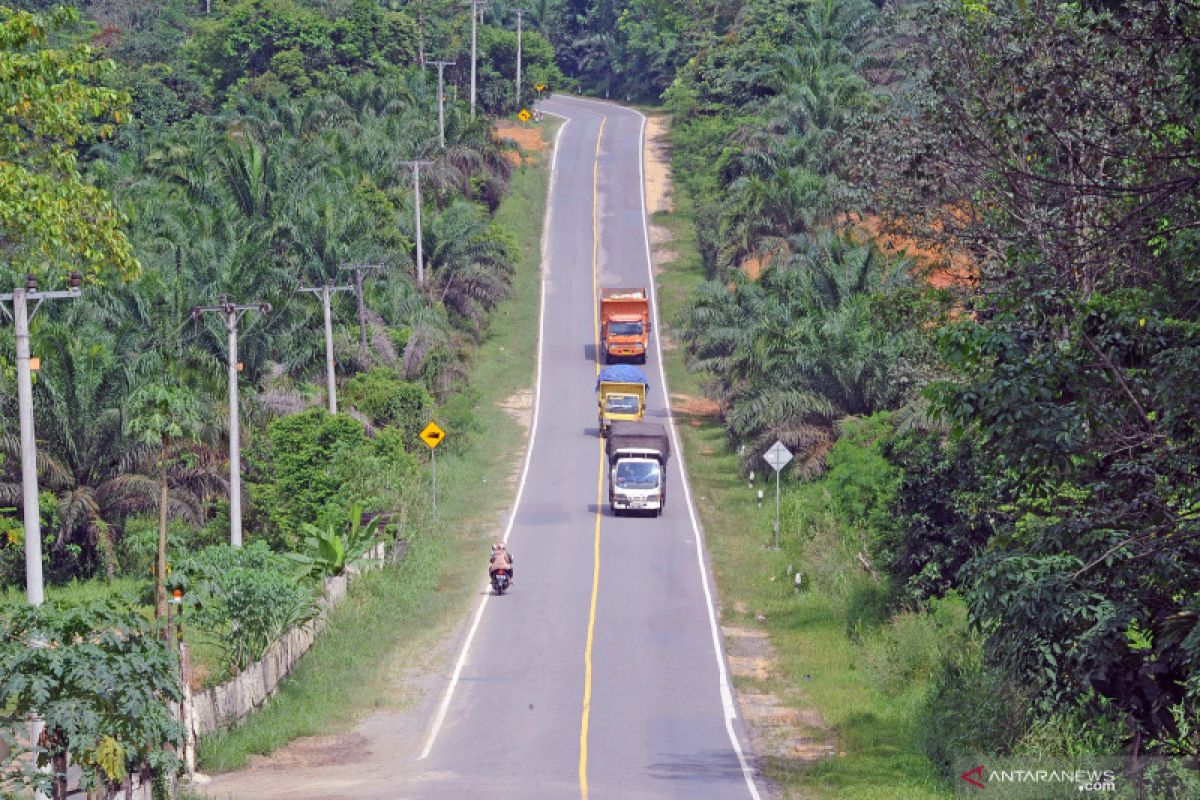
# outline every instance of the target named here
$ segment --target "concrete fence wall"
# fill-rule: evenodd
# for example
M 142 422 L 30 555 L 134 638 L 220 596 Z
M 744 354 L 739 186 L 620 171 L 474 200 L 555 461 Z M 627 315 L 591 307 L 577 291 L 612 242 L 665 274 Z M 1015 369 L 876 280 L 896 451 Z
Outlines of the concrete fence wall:
M 292 629 L 269 647 L 261 659 L 224 684 L 193 694 L 189 690 L 185 678 L 183 707 L 179 709 L 186 731 L 185 762 L 189 772 L 194 771 L 195 744 L 197 736 L 237 725 L 275 693 L 279 685 L 325 627 L 329 613 L 345 596 L 349 580 L 361 572 L 381 564 L 387 555 L 386 545 L 380 542 L 367 555 L 370 560 L 365 567 L 349 570 L 346 574 L 329 578 L 325 582 L 318 603 L 320 610 L 316 617 L 307 623 Z

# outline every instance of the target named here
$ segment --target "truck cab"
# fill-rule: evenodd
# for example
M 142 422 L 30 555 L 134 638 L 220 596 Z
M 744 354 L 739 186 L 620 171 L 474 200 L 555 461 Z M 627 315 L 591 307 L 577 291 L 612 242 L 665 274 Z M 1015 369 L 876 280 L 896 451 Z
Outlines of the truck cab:
M 598 423 L 600 436 L 606 436 L 612 424 L 617 421 L 634 422 L 642 420 L 645 410 L 648 380 L 640 368 L 629 365 L 612 365 L 602 369 L 597 379 L 598 407 Z
M 601 332 L 601 343 L 606 362 L 611 364 L 623 360 L 645 364 L 650 332 L 649 301 L 646 288 L 602 288 L 600 292 Z
M 667 464 L 669 457 L 669 440 L 664 426 L 656 423 L 618 421 L 612 425 L 606 448 L 609 464 L 609 503 L 614 515 L 630 512 L 648 512 L 656 516 L 663 512 L 666 500 Z
M 613 421 L 640 421 L 643 417 L 644 413 L 646 386 L 640 383 L 601 381 L 599 393 L 599 427 L 601 436 L 606 436 Z

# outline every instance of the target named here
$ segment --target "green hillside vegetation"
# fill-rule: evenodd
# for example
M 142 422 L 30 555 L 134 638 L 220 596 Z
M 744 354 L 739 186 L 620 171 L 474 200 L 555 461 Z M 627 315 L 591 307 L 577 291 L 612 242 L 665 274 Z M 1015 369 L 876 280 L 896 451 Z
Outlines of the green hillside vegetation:
M 254 660 L 288 626 L 313 616 L 319 578 L 342 571 L 375 539 L 408 540 L 431 528 L 427 450 L 414 434 L 431 418 L 453 433 L 442 450 L 452 462 L 480 429 L 468 384 L 475 354 L 523 256 L 513 224 L 496 216 L 514 173 L 508 146 L 492 138 L 492 118 L 532 101 L 535 83 L 567 87 L 537 13 L 525 21 L 521 97 L 515 94 L 516 17 L 506 4 L 487 11 L 479 30 L 478 117 L 469 114 L 469 15 L 445 2 L 250 0 L 214 3 L 140 2 L 0 5 L 0 286 L 24 285 L 29 272 L 42 290 L 65 288 L 68 269 L 84 273 L 80 298 L 43 304 L 33 321 L 34 397 L 47 604 L 36 612 L 23 610 L 24 556 L 12 325 L 0 328 L 0 433 L 0 631 L 0 715 L 15 720 L 34 707 L 48 720 L 53 757 L 84 766 L 88 785 L 111 789 L 145 765 L 161 776 L 174 771 L 178 728 L 151 715 L 141 727 L 125 716 L 172 698 L 178 687 L 148 683 L 99 716 L 82 705 L 47 706 L 37 680 L 67 698 L 93 688 L 67 685 L 53 660 L 28 661 L 26 631 L 59 632 L 63 659 L 88 658 L 88 640 L 68 641 L 91 624 L 129 632 L 128 657 L 169 665 L 161 621 L 167 597 L 154 591 L 154 574 L 182 591 L 197 675 L 211 685 Z M 231 303 L 271 305 L 241 317 L 238 346 L 245 548 L 229 544 L 227 333 L 221 314 L 192 314 L 194 306 L 218 306 L 226 295 Z M 362 333 L 353 291 L 333 296 L 334 349 L 341 415 L 326 412 L 322 305 L 300 287 L 353 284 L 352 264 L 376 265 L 364 277 Z M 436 70 L 421 67 L 423 57 L 457 61 L 446 73 L 446 149 L 438 148 Z M 411 159 L 429 159 L 421 174 L 423 285 L 417 279 Z M 129 667 L 113 641 L 113 675 Z M 44 772 L 4 777 L 47 782 Z M 382 520 L 364 528 L 360 514 Z M 160 535 L 166 559 L 157 567 Z
M 664 102 L 673 119 L 675 181 L 687 195 L 680 212 L 692 215 L 703 282 L 673 321 L 692 369 L 718 403 L 725 444 L 742 475 L 764 469 L 758 455 L 779 439 L 798 456 L 787 471 L 783 554 L 741 554 L 749 538 L 716 509 L 705 513 L 725 601 L 768 602 L 744 581 L 795 564 L 831 605 L 776 596 L 791 619 L 843 621 L 843 646 L 766 617 L 784 663 L 795 670 L 825 652 L 845 652 L 855 670 L 875 676 L 858 684 L 859 697 L 891 696 L 904 723 L 887 743 L 862 737 L 823 684 L 808 692 L 849 755 L 791 773 L 785 764 L 767 770 L 800 795 L 910 797 L 925 771 L 918 761 L 893 762 L 911 779 L 909 790 L 884 788 L 886 770 L 858 768 L 892 747 L 919 754 L 952 786 L 966 760 L 987 755 L 992 764 L 1108 756 L 1143 769 L 1148 796 L 1194 797 L 1200 741 L 1200 493 L 1197 371 L 1200 367 L 1200 191 L 1197 9 L 1182 2 L 1002 4 L 923 0 L 889 6 L 827 0 L 747 0 L 722 4 L 571 3 L 569 34 L 556 41 L 564 69 L 591 92 Z M 591 47 L 601 36 L 621 65 L 656 65 L 634 74 L 605 69 Z M 699 493 L 722 498 L 723 479 L 692 459 Z M 944 623 L 955 606 L 966 609 L 962 625 Z

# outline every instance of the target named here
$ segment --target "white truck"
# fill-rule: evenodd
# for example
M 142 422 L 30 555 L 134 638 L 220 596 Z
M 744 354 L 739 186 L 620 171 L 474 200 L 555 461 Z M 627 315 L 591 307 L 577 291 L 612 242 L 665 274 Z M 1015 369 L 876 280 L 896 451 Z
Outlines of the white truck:
M 606 452 L 609 465 L 609 503 L 614 515 L 618 516 L 624 512 L 649 512 L 656 516 L 661 515 L 666 503 L 666 467 L 670 453 L 670 441 L 665 427 L 658 423 L 623 421 L 612 421 L 606 443 Z

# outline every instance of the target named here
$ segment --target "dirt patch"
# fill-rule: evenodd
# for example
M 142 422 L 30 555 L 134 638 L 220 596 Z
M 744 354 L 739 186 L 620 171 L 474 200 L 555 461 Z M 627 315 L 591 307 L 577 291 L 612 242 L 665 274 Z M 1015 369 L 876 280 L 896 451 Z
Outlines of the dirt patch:
M 883 251 L 891 254 L 908 256 L 913 259 L 929 284 L 935 288 L 965 287 L 974 285 L 978 279 L 978 270 L 965 253 L 949 251 L 939 244 L 920 240 L 889 229 L 882 219 L 876 216 L 851 217 L 857 233 L 872 238 Z
M 836 755 L 835 735 L 800 689 L 789 682 L 779 680 L 778 659 L 767 632 L 760 628 L 730 625 L 721 626 L 730 669 L 739 682 L 738 703 L 753 745 L 753 751 L 758 758 L 779 760 L 794 764 L 803 764 Z
M 666 265 L 679 258 L 679 253 L 662 246 L 674 240 L 674 234 L 666 227 L 651 224 L 649 228 L 650 241 L 653 247 L 653 265 L 655 276 L 662 273 Z
M 751 280 L 758 280 L 761 275 L 763 268 L 763 263 L 762 259 L 755 257 L 750 257 L 742 261 L 741 268 Z
M 534 393 L 531 389 L 525 389 L 506 398 L 498 403 L 499 407 L 515 419 L 528 431 L 531 425 Z
M 720 413 L 720 405 L 717 401 L 706 398 L 699 398 L 677 393 L 671 393 L 671 400 L 672 408 L 675 413 L 696 417 L 717 417 Z
M 532 157 L 528 154 L 546 149 L 546 144 L 542 136 L 542 132 L 540 126 L 506 120 L 498 120 L 493 126 L 493 135 L 497 140 L 513 142 L 520 148 L 520 152 L 510 151 L 504 155 L 514 166 L 531 161 Z
M 674 210 L 672 185 L 670 171 L 671 150 L 667 136 L 671 117 L 663 115 L 647 115 L 646 122 L 644 152 L 645 181 L 647 209 L 648 213 L 669 212 Z
M 370 743 L 366 737 L 356 732 L 338 736 L 317 736 L 298 739 L 269 756 L 255 755 L 250 756 L 248 765 L 250 769 L 290 770 L 296 767 L 314 767 L 338 764 L 364 763 L 371 756 Z
M 781 246 L 759 256 L 751 256 L 744 259 L 741 264 L 740 267 L 751 280 L 758 280 L 764 270 L 770 266 L 776 258 L 785 253 L 785 247 Z

